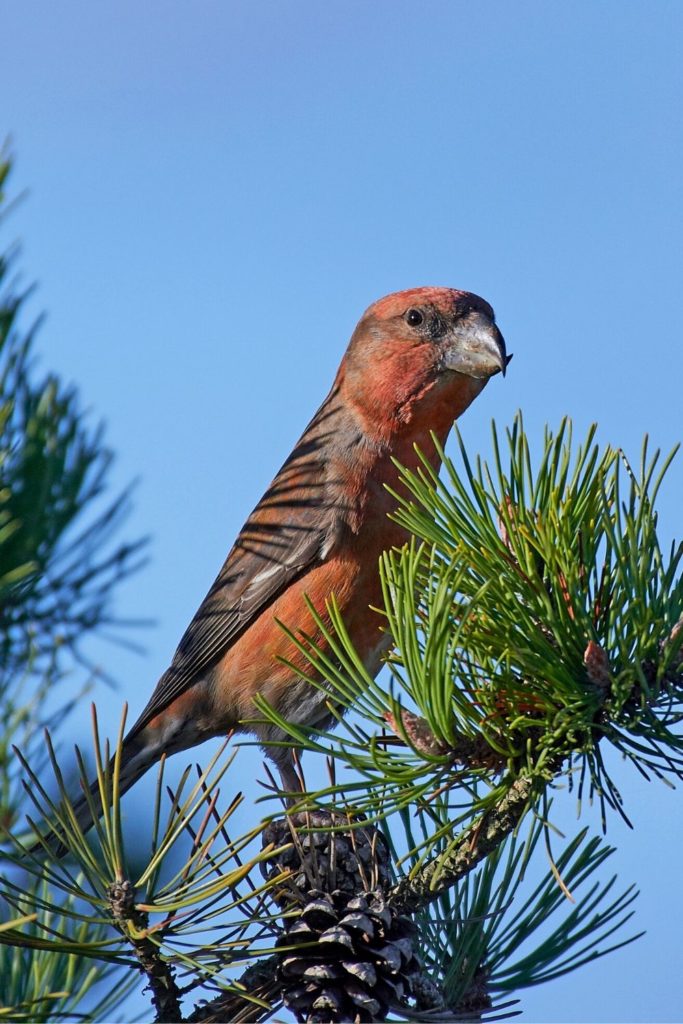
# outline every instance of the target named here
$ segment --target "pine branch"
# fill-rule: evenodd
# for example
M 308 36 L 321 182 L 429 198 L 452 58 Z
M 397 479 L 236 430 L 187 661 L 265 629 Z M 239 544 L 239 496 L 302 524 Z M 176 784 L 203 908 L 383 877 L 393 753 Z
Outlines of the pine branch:
M 235 987 L 244 989 L 244 996 L 234 991 L 220 995 L 210 1002 L 196 1007 L 192 1014 L 187 1018 L 188 1024 L 218 1024 L 228 1021 L 238 1024 L 245 1022 L 258 1022 L 268 1020 L 279 1001 L 279 992 L 281 984 L 277 977 L 278 955 L 273 955 L 248 967 L 238 981 L 234 983 Z M 257 1003 L 261 1000 L 269 1004 L 269 1009 L 261 1008 Z
M 183 1021 L 180 1005 L 180 992 L 176 984 L 172 967 L 160 957 L 158 948 L 147 936 L 148 916 L 135 907 L 134 889 L 129 880 L 123 880 L 113 884 L 109 889 L 110 906 L 115 923 L 130 943 L 143 971 L 147 976 L 152 994 L 152 999 L 156 1012 L 156 1021 L 171 1024 Z
M 478 821 L 465 830 L 452 851 L 429 861 L 414 876 L 405 878 L 395 888 L 391 897 L 392 906 L 402 913 L 413 913 L 434 901 L 445 891 L 453 886 L 502 843 L 517 827 L 529 805 L 534 789 L 534 779 L 520 778 L 513 783 L 505 797 Z

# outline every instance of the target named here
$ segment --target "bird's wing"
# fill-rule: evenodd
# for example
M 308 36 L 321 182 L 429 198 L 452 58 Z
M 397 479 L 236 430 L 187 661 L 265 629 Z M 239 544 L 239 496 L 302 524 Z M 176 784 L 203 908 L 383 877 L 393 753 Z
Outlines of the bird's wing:
M 345 519 L 338 482 L 331 480 L 325 450 L 331 437 L 335 408 L 329 408 L 335 396 L 333 392 L 325 402 L 246 523 L 213 585 L 182 637 L 169 668 L 161 677 L 151 699 L 130 732 L 137 732 L 199 679 L 291 583 L 325 558 L 343 526 Z

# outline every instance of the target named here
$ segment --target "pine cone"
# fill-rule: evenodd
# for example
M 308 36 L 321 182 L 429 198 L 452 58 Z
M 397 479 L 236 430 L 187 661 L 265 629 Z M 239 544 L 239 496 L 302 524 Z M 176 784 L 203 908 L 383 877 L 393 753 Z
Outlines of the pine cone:
M 287 850 L 261 865 L 261 872 L 268 878 L 287 870 L 291 872 L 288 890 L 282 894 L 282 900 L 300 903 L 303 896 L 312 889 L 330 892 L 337 889 L 353 895 L 374 888 L 385 889 L 389 884 L 389 850 L 380 832 L 370 825 L 351 828 L 344 832 L 330 832 L 331 827 L 349 825 L 348 818 L 319 811 L 303 812 L 270 822 L 264 831 L 263 844 L 278 847 L 292 844 Z
M 385 1020 L 391 1008 L 403 1002 L 412 991 L 412 979 L 419 977 L 421 966 L 413 950 L 415 928 L 410 919 L 396 914 L 390 909 L 382 892 L 378 890 L 351 897 L 340 889 L 328 894 L 314 889 L 309 891 L 300 916 L 287 926 L 277 944 L 288 949 L 282 949 L 279 970 L 284 1004 L 296 1015 L 298 1021 L 319 1024 L 338 1022 L 372 1022 Z
M 584 654 L 584 663 L 587 675 L 591 682 L 602 691 L 609 691 L 611 683 L 611 677 L 608 654 L 602 646 L 591 640 L 586 647 Z
M 418 752 L 431 756 L 443 756 L 449 752 L 448 745 L 434 735 L 427 721 L 409 711 L 402 709 L 400 713 L 400 723 L 391 712 L 387 712 L 384 717 L 388 725 L 397 736 L 402 738 L 403 731 Z
M 281 949 L 278 973 L 284 1003 L 301 1022 L 371 1022 L 384 1020 L 391 1008 L 406 1000 L 412 991 L 412 979 L 420 976 L 421 966 L 412 948 L 416 929 L 411 920 L 390 909 L 385 896 L 390 884 L 389 849 L 376 828 L 363 825 L 337 832 L 328 829 L 350 824 L 346 817 L 318 812 L 304 812 L 270 823 L 264 833 L 264 844 L 292 845 L 261 867 L 267 878 L 288 869 L 292 873 L 276 897 L 287 912 L 277 944 Z M 300 908 L 300 915 L 291 916 L 293 909 Z

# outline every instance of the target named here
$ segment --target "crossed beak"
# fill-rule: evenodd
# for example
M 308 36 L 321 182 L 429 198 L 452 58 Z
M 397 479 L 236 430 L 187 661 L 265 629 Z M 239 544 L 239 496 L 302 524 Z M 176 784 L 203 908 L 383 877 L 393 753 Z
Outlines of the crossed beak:
M 513 355 L 507 355 L 504 339 L 497 325 L 483 313 L 476 311 L 459 321 L 452 329 L 448 346 L 444 354 L 444 363 L 445 367 L 475 378 L 487 378 L 499 372 L 505 375 L 506 369 Z

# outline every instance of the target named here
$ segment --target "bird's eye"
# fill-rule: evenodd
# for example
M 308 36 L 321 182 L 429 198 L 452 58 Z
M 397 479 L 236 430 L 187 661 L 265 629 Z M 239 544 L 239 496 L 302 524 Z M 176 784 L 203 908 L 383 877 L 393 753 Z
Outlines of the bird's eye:
M 405 316 L 406 321 L 411 327 L 415 327 L 421 324 L 424 318 L 422 313 L 417 309 L 412 308 L 408 310 Z

